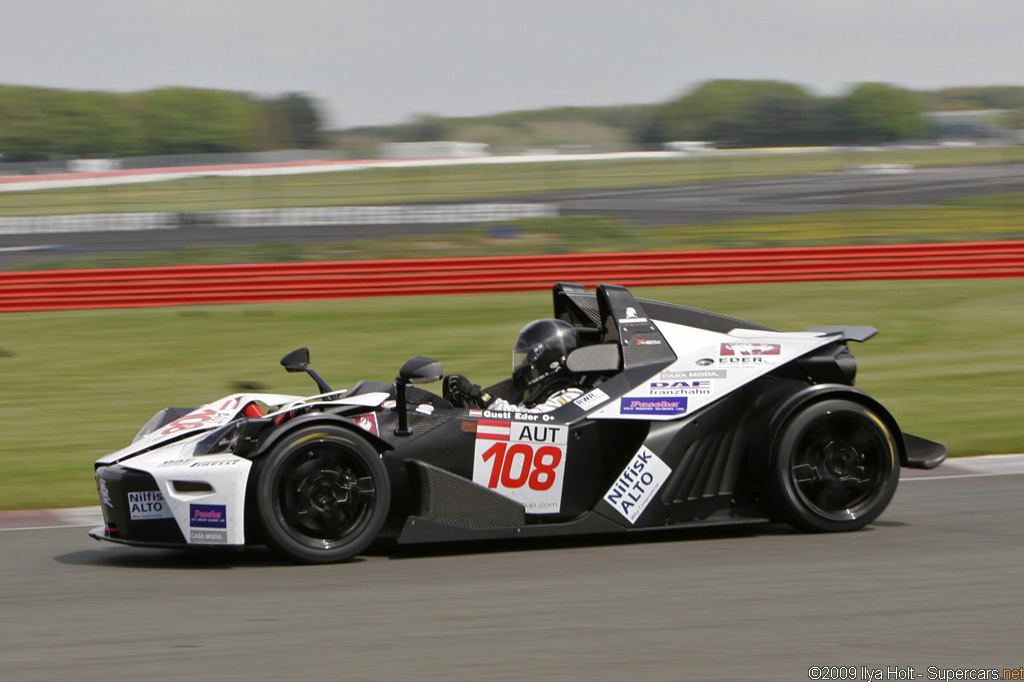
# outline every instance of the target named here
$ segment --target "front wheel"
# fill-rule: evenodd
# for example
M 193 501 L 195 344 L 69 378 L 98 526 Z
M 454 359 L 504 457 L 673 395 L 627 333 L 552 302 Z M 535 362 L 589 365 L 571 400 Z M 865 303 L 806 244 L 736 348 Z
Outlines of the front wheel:
M 814 403 L 801 409 L 786 423 L 777 441 L 769 487 L 769 501 L 776 514 L 797 528 L 810 531 L 848 531 L 862 528 L 880 515 L 894 495 L 899 480 L 899 462 L 893 434 L 887 425 L 872 411 L 857 403 L 842 399 L 832 399 Z
M 390 503 L 390 485 L 384 464 L 375 449 L 356 433 L 337 426 L 323 425 L 302 429 L 288 436 L 269 453 L 257 472 L 255 482 L 256 505 L 268 546 L 301 563 L 330 563 L 346 561 L 361 553 L 376 539 L 387 517 Z

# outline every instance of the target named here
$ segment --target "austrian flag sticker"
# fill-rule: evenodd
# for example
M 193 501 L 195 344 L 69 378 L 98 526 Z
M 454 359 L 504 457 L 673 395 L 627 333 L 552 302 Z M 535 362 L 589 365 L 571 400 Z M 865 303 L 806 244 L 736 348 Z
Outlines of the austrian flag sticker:
M 484 438 L 490 440 L 499 440 L 508 441 L 511 433 L 511 422 L 507 421 L 484 419 L 480 419 L 477 423 L 477 438 Z

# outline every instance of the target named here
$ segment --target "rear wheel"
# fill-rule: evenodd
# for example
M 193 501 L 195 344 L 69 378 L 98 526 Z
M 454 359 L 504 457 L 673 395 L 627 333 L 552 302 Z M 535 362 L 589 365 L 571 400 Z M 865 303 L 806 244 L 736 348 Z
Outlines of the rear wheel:
M 384 464 L 375 449 L 357 434 L 340 427 L 327 425 L 302 429 L 287 437 L 268 454 L 256 476 L 256 505 L 267 543 L 274 549 L 297 561 L 305 563 L 329 563 L 346 561 L 364 551 L 378 535 L 388 514 L 390 502 L 390 485 Z
M 878 416 L 860 404 L 840 398 L 814 403 L 798 411 L 785 425 L 777 442 L 769 489 L 771 506 L 778 515 L 794 526 L 808 531 L 846 531 L 859 529 L 874 520 L 886 507 L 894 495 L 899 480 L 899 461 L 892 432 Z

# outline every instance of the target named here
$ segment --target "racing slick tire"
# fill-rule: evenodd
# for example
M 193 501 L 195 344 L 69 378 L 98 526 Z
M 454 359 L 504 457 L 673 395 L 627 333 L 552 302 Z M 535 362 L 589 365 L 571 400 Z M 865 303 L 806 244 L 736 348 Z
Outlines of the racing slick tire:
M 777 438 L 769 484 L 769 503 L 776 515 L 797 528 L 808 531 L 850 531 L 860 529 L 878 517 L 893 497 L 899 480 L 899 458 L 892 431 L 876 414 L 858 403 L 843 399 L 831 399 L 813 403 L 800 409 L 786 422 Z
M 333 563 L 347 561 L 366 550 L 380 533 L 389 511 L 391 491 L 387 472 L 378 452 L 356 433 L 337 426 L 319 425 L 299 430 L 283 439 L 261 463 L 255 479 L 256 506 L 266 543 L 273 549 L 299 563 Z

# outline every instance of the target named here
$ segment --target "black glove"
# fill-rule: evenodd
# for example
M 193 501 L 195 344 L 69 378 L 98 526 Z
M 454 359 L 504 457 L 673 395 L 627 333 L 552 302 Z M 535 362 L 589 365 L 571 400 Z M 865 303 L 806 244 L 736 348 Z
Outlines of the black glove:
M 484 407 L 491 401 L 491 397 L 483 392 L 480 386 L 472 383 L 464 376 L 452 373 L 444 378 L 443 397 L 457 407 Z

